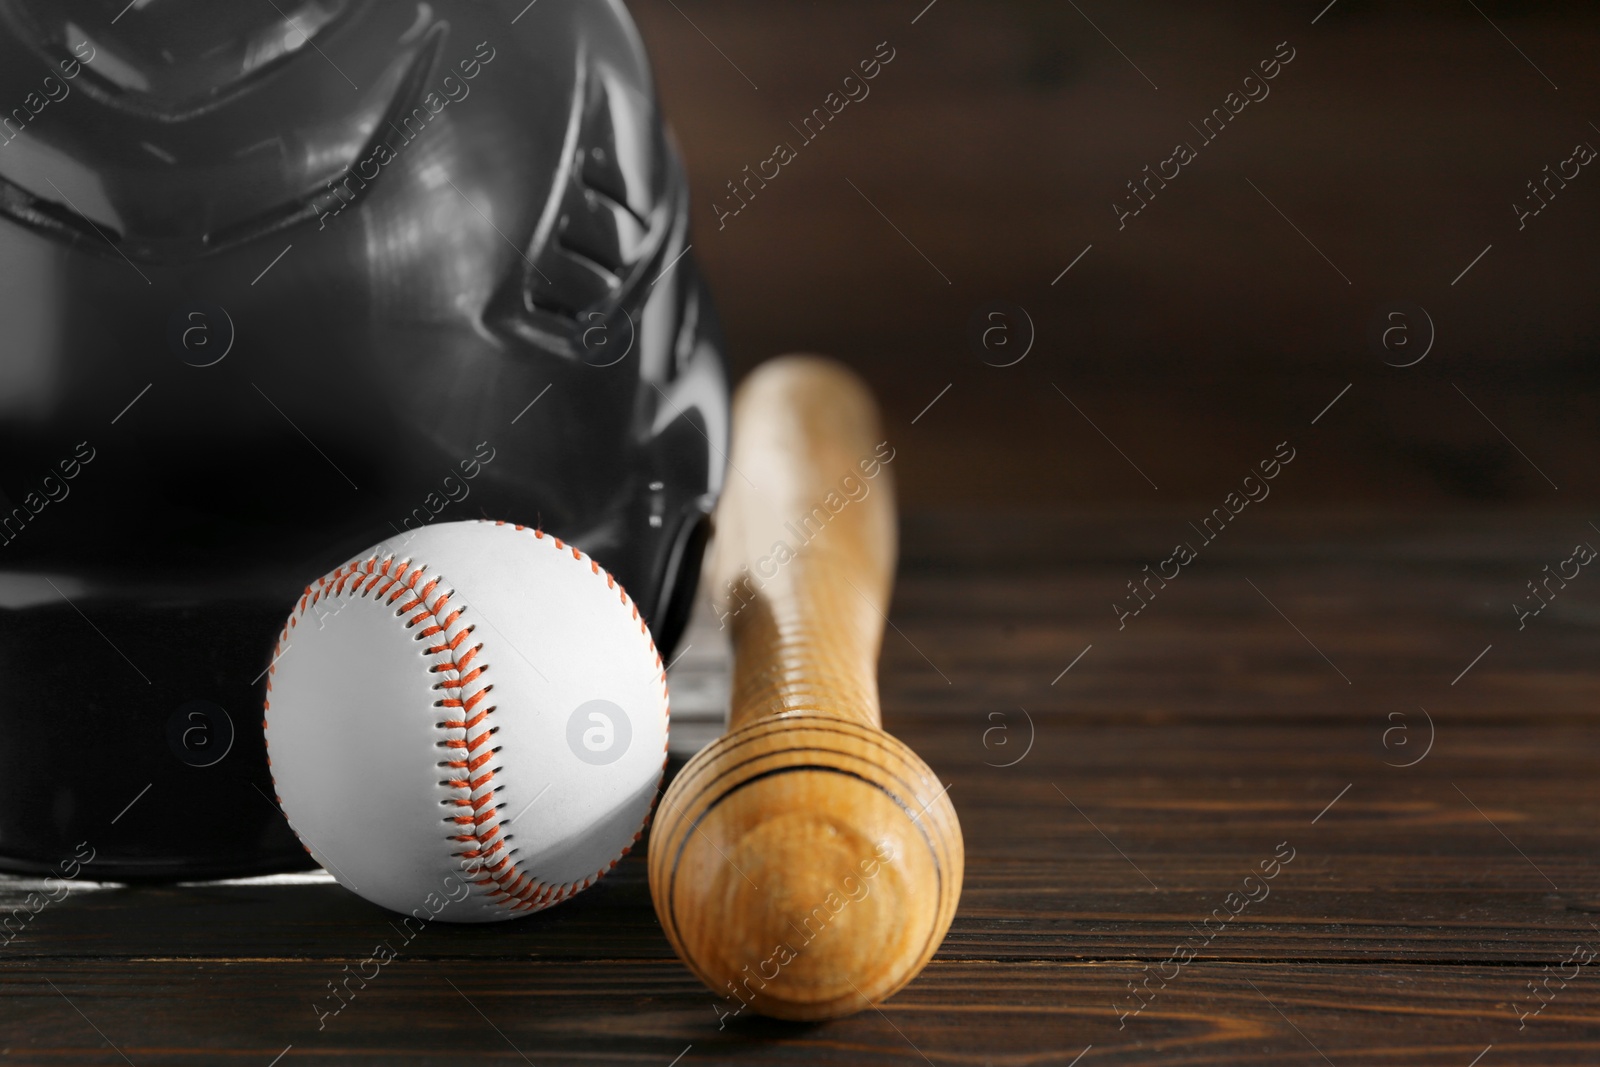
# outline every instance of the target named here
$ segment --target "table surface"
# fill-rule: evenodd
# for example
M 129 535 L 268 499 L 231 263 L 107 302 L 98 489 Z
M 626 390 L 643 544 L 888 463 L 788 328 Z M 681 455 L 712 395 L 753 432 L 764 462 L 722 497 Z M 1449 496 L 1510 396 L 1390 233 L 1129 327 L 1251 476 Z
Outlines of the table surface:
M 396 935 L 392 917 L 315 875 L 253 883 L 134 888 L 84 885 L 40 913 L 0 955 L 0 1063 L 103 1064 L 452 1063 L 567 1063 L 1112 1064 L 1593 1064 L 1600 1056 L 1600 873 L 1596 864 L 1599 677 L 1593 672 L 1600 580 L 1583 573 L 1520 631 L 1510 606 L 1530 580 L 1600 535 L 1582 515 L 1479 512 L 1428 516 L 1278 513 L 1251 508 L 1211 544 L 1199 544 L 1184 515 L 917 514 L 905 523 L 902 568 L 881 667 L 886 722 L 947 780 L 967 838 L 967 879 L 948 941 L 918 981 L 874 1011 L 816 1026 L 740 1018 L 719 1029 L 719 1002 L 676 962 L 654 918 L 640 855 L 570 903 L 511 924 L 424 929 L 338 1015 L 317 1021 L 329 985 Z M 1120 628 L 1111 602 L 1180 539 L 1200 545 L 1198 557 Z M 29 886 L 0 882 L 0 909 L 10 911 Z

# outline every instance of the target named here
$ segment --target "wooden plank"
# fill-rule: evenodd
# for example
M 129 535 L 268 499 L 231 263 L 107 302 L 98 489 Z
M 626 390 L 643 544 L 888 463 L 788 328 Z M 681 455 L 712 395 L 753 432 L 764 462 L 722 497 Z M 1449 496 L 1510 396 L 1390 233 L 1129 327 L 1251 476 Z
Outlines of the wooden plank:
M 1557 93 L 1467 5 L 1338 5 L 1313 26 L 1316 13 L 1255 3 L 1147 3 L 1103 15 L 1044 0 L 966 6 L 917 0 L 842 0 L 770 5 L 633 3 L 689 170 L 696 254 L 707 269 L 739 366 L 797 347 L 835 352 L 860 367 L 884 399 L 907 497 L 926 505 L 1058 500 L 1158 504 L 1170 495 L 1209 496 L 1283 437 L 1311 435 L 1304 504 L 1364 498 L 1410 508 L 1420 501 L 1593 499 L 1597 425 L 1586 405 L 1561 398 L 1593 393 L 1586 355 L 1600 265 L 1591 253 L 1600 200 L 1574 190 L 1522 233 L 1506 198 L 1591 131 L 1561 101 L 1593 90 L 1597 11 L 1572 5 L 1484 9 L 1562 87 Z M 1439 347 L 1412 369 L 1385 367 L 1367 329 L 1395 298 L 1420 300 L 1438 326 Z M 1039 342 L 1015 368 L 985 367 L 966 336 L 970 320 L 989 299 L 1024 305 Z M 1298 56 L 1212 147 L 1190 128 L 1282 40 Z M 812 143 L 794 129 L 880 40 L 898 56 Z M 1182 140 L 1193 140 L 1201 156 L 1125 225 L 1111 209 Z M 1457 384 L 1563 488 L 1557 495 L 1451 387 Z M 1157 494 L 1051 386 L 1060 387 L 1163 488 Z M 799 158 L 779 171 L 764 163 L 779 142 L 792 142 Z M 751 184 L 748 208 L 728 188 L 762 169 L 778 178 Z M 1355 389 L 1313 429 L 1309 421 L 1348 384 Z M 1450 282 L 1492 242 L 1495 248 L 1455 287 Z M 1283 221 L 1288 216 L 1355 288 Z M 910 422 L 949 384 L 950 392 L 913 427 Z
M 1257 511 L 1247 510 L 1209 546 L 1199 540 L 1182 512 L 1117 518 L 1056 512 L 942 513 L 917 516 L 907 524 L 905 559 L 885 650 L 885 704 L 888 714 L 969 714 L 975 704 L 1008 712 L 1020 706 L 1101 722 L 1384 720 L 1390 712 L 1509 724 L 1589 722 L 1600 708 L 1600 676 L 1588 668 L 1600 615 L 1600 578 L 1583 573 L 1522 630 L 1511 608 L 1546 565 L 1563 560 L 1589 527 L 1579 515 L 1557 514 L 1399 516 L 1375 511 L 1346 514 L 1273 511 L 1271 498 Z M 1203 553 L 1164 589 L 1153 583 L 1147 608 L 1120 624 L 1111 604 L 1138 607 L 1126 585 L 1163 560 L 1185 532 Z M 1094 648 L 1063 677 L 1062 671 L 1091 644 Z
M 1549 1005 L 1519 1030 L 1518 1013 L 1538 1004 L 1525 984 L 1544 975 L 1538 969 L 1459 966 L 1189 963 L 1162 990 L 1152 981 L 1145 1010 L 1126 1016 L 1141 967 L 1127 963 L 1010 963 L 936 961 L 920 981 L 876 1011 L 817 1026 L 735 1017 L 719 1030 L 719 1003 L 673 963 L 642 961 L 414 961 L 402 957 L 381 968 L 332 1015 L 327 983 L 341 978 L 341 966 L 325 961 L 265 961 L 235 964 L 152 961 L 9 966 L 0 972 L 7 1050 L 14 1063 L 59 1064 L 135 1064 L 265 1064 L 293 1045 L 283 1064 L 386 1063 L 457 1065 L 465 1058 L 493 1063 L 671 1063 L 988 1064 L 1138 1064 L 1409 1064 L 1465 1067 L 1492 1045 L 1486 1065 L 1593 1063 L 1600 1050 L 1600 987 L 1589 964 L 1563 987 L 1553 979 Z

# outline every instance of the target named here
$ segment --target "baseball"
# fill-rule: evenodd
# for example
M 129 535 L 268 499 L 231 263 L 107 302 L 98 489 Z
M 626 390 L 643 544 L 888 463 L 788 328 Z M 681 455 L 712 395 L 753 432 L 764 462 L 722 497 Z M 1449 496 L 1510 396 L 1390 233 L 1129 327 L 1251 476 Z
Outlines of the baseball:
M 509 919 L 560 902 L 603 877 L 641 836 L 656 797 L 666 758 L 668 703 L 664 666 L 640 613 L 620 585 L 591 558 L 552 535 L 526 527 L 485 521 L 438 524 L 364 554 L 308 586 L 282 630 L 269 673 L 264 725 L 277 802 L 308 852 L 346 888 L 393 911 L 449 921 L 479 922 Z

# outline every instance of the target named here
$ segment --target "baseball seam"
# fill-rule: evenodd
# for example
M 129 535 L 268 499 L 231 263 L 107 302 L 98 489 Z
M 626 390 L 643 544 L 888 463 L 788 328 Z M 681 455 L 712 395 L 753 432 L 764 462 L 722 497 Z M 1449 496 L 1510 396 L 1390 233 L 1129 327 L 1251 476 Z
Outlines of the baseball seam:
M 460 621 L 469 608 L 450 608 L 455 589 L 425 565 L 377 554 L 345 564 L 306 588 L 280 635 L 268 673 L 264 711 L 270 711 L 272 678 L 291 633 L 307 610 L 326 598 L 374 594 L 391 607 L 409 592 L 412 598 L 394 610 L 407 632 L 423 626 L 413 640 L 440 639 L 424 651 L 435 658 L 427 673 L 445 675 L 430 688 L 443 694 L 433 705 L 455 715 L 434 724 L 445 736 L 436 745 L 452 755 L 438 764 L 453 775 L 437 783 L 452 793 L 439 803 L 459 810 L 444 818 L 451 855 L 484 891 L 482 897 L 513 911 L 539 911 L 591 886 L 631 851 L 651 821 L 667 760 L 667 743 L 663 743 L 662 766 L 651 804 L 630 842 L 604 867 L 578 882 L 546 883 L 522 870 L 509 843 L 515 835 L 502 833 L 495 796 L 505 787 L 494 779 L 500 767 L 490 765 L 501 748 L 490 743 L 498 728 L 489 721 L 497 707 L 492 703 L 479 709 L 494 687 L 484 680 L 491 664 L 477 661 L 485 644 L 468 644 L 477 625 Z M 664 735 L 670 730 L 669 698 L 662 658 L 636 605 L 613 576 L 581 551 L 538 529 L 495 521 L 543 541 L 548 535 L 555 549 L 601 575 L 639 626 L 659 671 Z M 273 776 L 274 794 L 281 810 L 283 803 Z

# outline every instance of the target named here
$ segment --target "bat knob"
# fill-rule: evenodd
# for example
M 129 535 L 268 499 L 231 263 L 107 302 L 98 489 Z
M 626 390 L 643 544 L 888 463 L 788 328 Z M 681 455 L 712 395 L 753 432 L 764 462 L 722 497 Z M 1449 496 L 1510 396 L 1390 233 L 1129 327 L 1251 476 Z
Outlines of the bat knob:
M 814 1020 L 846 1016 L 891 996 L 919 973 L 942 941 L 955 912 L 964 873 L 960 826 L 943 787 L 917 754 L 886 733 L 852 721 L 816 713 L 790 712 L 756 721 L 719 739 L 689 762 L 662 799 L 650 845 L 650 882 L 658 915 L 677 952 L 710 988 L 725 998 L 728 1015 L 750 1010 L 783 1019 Z

